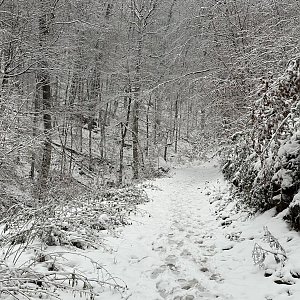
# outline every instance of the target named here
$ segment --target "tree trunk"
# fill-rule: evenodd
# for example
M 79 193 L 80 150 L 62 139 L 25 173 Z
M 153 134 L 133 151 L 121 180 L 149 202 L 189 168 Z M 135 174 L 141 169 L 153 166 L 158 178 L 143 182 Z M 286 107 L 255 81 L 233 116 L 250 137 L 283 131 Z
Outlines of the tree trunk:
M 44 52 L 41 57 L 40 62 L 39 80 L 42 91 L 42 100 L 43 118 L 43 122 L 45 138 L 43 144 L 42 156 L 42 160 L 38 183 L 39 183 L 40 197 L 46 187 L 51 163 L 51 137 L 52 121 L 50 112 L 52 104 L 50 82 L 49 63 L 48 65 L 46 50 L 47 46 L 49 43 L 49 9 L 47 3 L 46 5 L 44 0 L 40 0 L 40 6 L 39 29 L 39 40 L 41 48 Z
M 122 122 L 121 125 L 121 143 L 120 148 L 119 167 L 119 171 L 118 184 L 119 186 L 122 185 L 123 179 L 123 172 L 124 166 L 123 162 L 124 158 L 124 153 L 125 141 L 127 133 L 129 122 L 131 110 L 131 97 L 126 97 L 124 102 L 127 103 L 126 124 L 125 122 L 125 126 Z
M 126 128 L 124 130 L 124 125 L 122 122 L 120 126 L 121 132 L 121 143 L 120 147 L 119 162 L 118 180 L 118 185 L 121 186 L 123 181 L 123 170 L 124 166 L 123 162 L 124 158 L 124 148 L 125 144 Z
M 73 127 L 71 123 L 70 128 L 70 148 L 73 149 L 74 138 L 73 137 Z M 72 166 L 73 156 L 73 152 L 71 151 L 70 155 L 69 168 L 69 172 L 70 176 L 72 173 L 72 169 L 73 171 Z
M 39 97 L 38 93 L 39 89 L 37 85 L 36 90 L 36 94 L 33 100 L 33 108 L 34 114 L 33 112 L 32 131 L 32 135 L 33 139 L 35 139 L 37 135 L 38 117 L 39 101 Z M 30 178 L 33 180 L 35 176 L 36 164 L 36 155 L 34 151 L 32 152 L 31 161 Z
M 186 139 L 189 140 L 190 130 L 190 104 L 188 99 L 186 106 L 187 112 L 187 116 L 186 131 Z
M 43 121 L 45 138 L 43 143 L 42 158 L 42 162 L 40 171 L 39 184 L 41 191 L 45 189 L 49 173 L 51 161 L 51 132 L 52 126 L 50 110 L 51 106 L 50 77 L 44 72 L 41 82 L 42 86 L 42 91 L 43 95 L 42 97 L 43 103 L 42 101 L 43 107 Z
M 146 150 L 145 148 L 146 152 L 146 157 L 149 157 L 149 146 L 150 130 L 150 122 L 149 117 L 151 101 L 151 96 L 150 96 L 147 107 L 146 118 Z
M 88 141 L 89 147 L 88 146 L 89 150 L 89 170 L 93 171 L 92 162 L 92 129 L 93 119 L 91 116 L 88 121 L 88 127 L 89 137 Z
M 139 100 L 141 89 L 141 70 L 142 52 L 143 44 L 142 25 L 140 20 L 138 20 L 138 29 L 137 46 L 136 63 L 135 74 L 134 87 L 133 85 L 134 101 L 132 111 L 132 118 L 133 116 L 132 125 L 132 155 L 133 161 L 132 165 L 133 171 L 133 179 L 139 179 L 139 104 L 140 98 Z
M 138 109 L 139 111 L 139 105 L 137 100 L 134 101 L 132 113 L 133 118 L 132 125 L 132 149 L 133 161 L 132 165 L 133 171 L 133 179 L 138 179 L 139 177 L 139 139 L 138 134 L 139 136 L 139 123 L 138 125 L 139 114 Z
M 167 131 L 165 139 L 164 152 L 164 153 L 163 157 L 165 161 L 167 161 L 167 157 L 168 145 L 168 140 L 169 134 Z
M 106 127 L 108 115 L 109 104 L 107 103 L 105 106 L 105 110 L 102 110 L 99 114 L 100 118 L 100 130 L 101 134 L 100 143 L 100 155 L 103 160 L 106 156 L 105 147 L 106 149 Z
M 175 153 L 177 153 L 178 147 L 178 119 L 179 111 L 178 107 L 179 97 L 179 93 L 177 93 L 175 103 L 175 108 L 174 125 L 174 149 Z

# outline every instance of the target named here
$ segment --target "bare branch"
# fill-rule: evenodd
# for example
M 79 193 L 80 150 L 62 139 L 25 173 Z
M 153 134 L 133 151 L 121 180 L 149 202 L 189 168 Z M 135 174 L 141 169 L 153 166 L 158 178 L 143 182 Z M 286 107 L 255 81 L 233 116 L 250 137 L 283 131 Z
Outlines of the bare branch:
M 17 77 L 26 73 L 37 63 L 34 63 L 30 65 L 26 68 L 18 73 L 10 74 L 4 74 L 5 77 L 10 78 Z
M 212 68 L 210 69 L 206 69 L 198 71 L 187 73 L 183 75 L 177 77 L 163 82 L 148 90 L 147 93 L 153 92 L 155 90 L 161 87 L 174 82 L 181 79 L 194 75 L 197 75 L 209 72 L 218 69 L 216 68 Z

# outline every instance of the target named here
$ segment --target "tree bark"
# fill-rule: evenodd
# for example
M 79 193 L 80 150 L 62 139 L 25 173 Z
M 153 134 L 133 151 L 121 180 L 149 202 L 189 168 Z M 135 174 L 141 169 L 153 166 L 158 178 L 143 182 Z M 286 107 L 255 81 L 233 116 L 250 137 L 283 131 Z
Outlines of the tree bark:
M 37 83 L 35 98 L 34 96 L 33 103 L 33 111 L 34 111 L 33 115 L 32 128 L 32 135 L 33 139 L 35 139 L 37 135 L 38 118 L 39 100 L 38 89 L 39 91 L 38 85 Z M 36 164 L 36 155 L 34 151 L 33 150 L 31 157 L 31 162 L 30 175 L 29 175 L 32 180 L 33 180 L 35 176 Z
M 52 106 L 51 92 L 50 81 L 49 64 L 47 60 L 46 48 L 49 43 L 49 10 L 47 5 L 44 0 L 40 0 L 40 6 L 39 29 L 39 39 L 41 50 L 42 55 L 40 59 L 40 69 L 38 75 L 41 88 L 42 92 L 42 98 L 43 120 L 44 132 L 45 138 L 43 144 L 42 156 L 42 160 L 39 177 L 38 184 L 39 182 L 40 197 L 44 191 L 46 187 L 51 163 L 51 138 L 52 120 L 50 111 Z
M 119 171 L 118 184 L 119 186 L 122 185 L 123 180 L 124 158 L 124 153 L 125 141 L 127 133 L 129 122 L 131 111 L 131 97 L 128 97 L 127 100 L 124 101 L 127 102 L 127 108 L 126 121 L 125 126 L 122 122 L 121 125 L 121 143 L 120 147 L 119 166 Z
M 139 116 L 139 104 L 137 100 L 133 103 L 132 117 L 133 115 L 132 128 L 132 149 L 133 161 L 132 165 L 133 171 L 133 179 L 138 179 L 139 177 L 139 122 L 138 124 Z

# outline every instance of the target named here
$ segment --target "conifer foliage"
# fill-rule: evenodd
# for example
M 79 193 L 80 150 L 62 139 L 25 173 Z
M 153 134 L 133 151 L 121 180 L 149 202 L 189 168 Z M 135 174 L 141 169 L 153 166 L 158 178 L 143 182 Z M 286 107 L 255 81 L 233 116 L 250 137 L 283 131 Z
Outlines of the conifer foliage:
M 277 213 L 287 209 L 286 217 L 295 229 L 300 229 L 300 199 L 298 194 L 300 178 L 299 170 L 300 152 L 300 131 L 299 127 L 300 107 L 300 57 L 290 61 L 284 74 L 275 80 L 271 78 L 262 79 L 262 84 L 258 94 L 260 98 L 254 104 L 250 119 L 251 123 L 250 129 L 244 130 L 233 137 L 234 145 L 223 165 L 223 171 L 226 177 L 230 179 L 235 188 L 236 193 L 241 195 L 245 204 L 257 210 L 265 210 L 276 206 Z

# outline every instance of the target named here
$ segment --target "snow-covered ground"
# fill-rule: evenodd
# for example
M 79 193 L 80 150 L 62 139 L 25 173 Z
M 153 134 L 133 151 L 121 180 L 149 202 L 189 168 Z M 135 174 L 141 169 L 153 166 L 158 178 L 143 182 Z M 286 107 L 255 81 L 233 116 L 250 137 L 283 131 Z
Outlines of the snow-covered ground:
M 139 206 L 137 213 L 131 216 L 132 225 L 119 228 L 115 233 L 103 231 L 105 248 L 96 249 L 78 250 L 74 254 L 72 249 L 54 246 L 47 249 L 41 264 L 36 266 L 35 270 L 42 273 L 46 270 L 50 274 L 58 265 L 61 276 L 67 272 L 73 272 L 92 282 L 103 280 L 103 287 L 95 284 L 96 297 L 91 299 L 88 294 L 56 291 L 63 300 L 80 299 L 109 300 L 157 300 L 161 299 L 172 300 L 212 299 L 231 300 L 300 300 L 300 234 L 289 230 L 287 225 L 282 219 L 283 214 L 275 216 L 274 211 L 269 211 L 261 215 L 250 218 L 246 212 L 236 211 L 234 201 L 230 200 L 228 189 L 217 166 L 209 163 L 194 167 L 172 169 L 171 176 L 146 182 L 144 186 L 151 201 Z M 20 261 L 29 260 L 33 253 L 29 250 Z M 126 290 L 112 288 L 116 283 L 127 286 Z M 81 284 L 68 279 L 74 290 Z M 260 265 L 253 263 L 253 256 Z
M 134 300 L 153 300 L 164 299 L 173 300 L 210 299 L 257 300 L 264 299 L 273 300 L 286 299 L 293 300 L 300 299 L 300 262 L 300 238 L 298 233 L 290 231 L 279 215 L 273 218 L 274 212 L 270 211 L 255 218 L 248 218 L 246 213 L 236 213 L 232 202 L 228 201 L 226 186 L 218 169 L 210 163 L 199 167 L 175 169 L 170 177 L 155 180 L 146 184 L 150 202 L 140 206 L 139 214 L 132 216 L 133 224 L 120 229 L 117 237 L 106 236 L 106 244 L 111 246 L 111 252 L 95 250 L 85 252 L 85 254 L 101 264 L 113 274 L 127 283 L 128 290 L 122 294 L 116 291 L 105 290 L 94 299 L 109 300 L 129 299 Z M 287 258 L 285 262 L 276 263 L 273 254 L 259 257 L 264 264 L 261 268 L 253 263 L 252 254 L 255 243 L 267 250 L 273 251 L 266 240 L 264 225 L 271 232 L 286 253 Z M 64 295 L 64 300 L 75 298 L 70 295 Z M 78 262 L 77 268 L 84 269 L 82 263 Z M 279 260 L 283 261 L 283 256 L 279 254 Z

